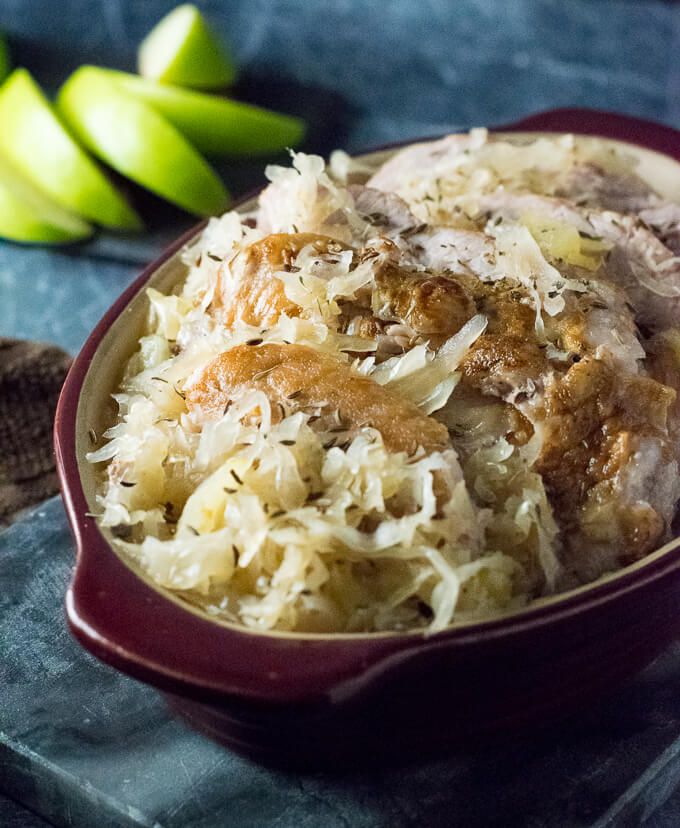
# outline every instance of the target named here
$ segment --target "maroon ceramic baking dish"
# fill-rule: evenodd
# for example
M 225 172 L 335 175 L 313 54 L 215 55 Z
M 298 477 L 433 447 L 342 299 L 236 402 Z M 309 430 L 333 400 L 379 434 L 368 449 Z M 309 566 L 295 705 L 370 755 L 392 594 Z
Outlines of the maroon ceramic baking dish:
M 460 741 L 569 715 L 651 661 L 680 631 L 680 538 L 641 562 L 595 584 L 496 619 L 459 626 L 427 637 L 421 633 L 325 636 L 257 633 L 206 618 L 147 581 L 117 555 L 91 515 L 95 511 L 93 471 L 85 460 L 89 430 L 103 428 L 113 415 L 108 399 L 125 358 L 142 322 L 141 296 L 149 280 L 162 287 L 177 279 L 177 253 L 200 227 L 181 238 L 121 295 L 93 332 L 73 364 L 60 398 L 55 425 L 56 452 L 64 499 L 77 546 L 77 562 L 66 600 L 67 620 L 75 637 L 100 659 L 164 692 L 173 707 L 196 726 L 238 751 L 263 761 L 310 764 L 413 756 L 418 752 L 449 747 Z M 667 127 L 615 114 L 574 109 L 548 111 L 494 131 L 505 132 L 571 132 L 630 142 L 664 168 L 660 175 L 676 175 L 680 189 L 680 133 Z

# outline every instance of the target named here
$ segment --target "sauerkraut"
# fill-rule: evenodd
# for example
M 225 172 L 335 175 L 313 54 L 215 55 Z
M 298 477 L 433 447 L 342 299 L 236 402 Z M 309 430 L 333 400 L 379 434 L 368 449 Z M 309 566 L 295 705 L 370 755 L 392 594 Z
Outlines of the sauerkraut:
M 534 468 L 542 450 L 542 431 L 532 413 L 538 381 L 513 388 L 514 397 L 489 386 L 492 400 L 457 391 L 468 358 L 484 335 L 493 308 L 476 299 L 478 309 L 455 333 L 445 336 L 418 329 L 410 310 L 391 318 L 370 297 L 381 270 L 413 236 L 437 224 L 464 225 L 475 212 L 480 194 L 508 184 L 535 189 L 538 177 L 553 192 L 576 152 L 572 138 L 541 139 L 527 146 L 488 142 L 483 130 L 459 139 L 456 159 L 446 153 L 427 169 L 411 171 L 396 192 L 406 198 L 414 216 L 414 227 L 390 231 L 390 216 L 363 213 L 349 179 L 365 177 L 371 169 L 337 153 L 329 170 L 320 157 L 294 153 L 291 168 L 267 167 L 269 183 L 251 216 L 232 212 L 211 220 L 199 239 L 182 253 L 187 277 L 168 296 L 150 288 L 148 325 L 115 396 L 120 414 L 89 461 L 103 465 L 99 521 L 115 536 L 115 543 L 161 587 L 171 590 L 214 617 L 261 630 L 356 632 L 412 629 L 441 630 L 450 624 L 513 609 L 555 589 L 561 575 L 560 534 L 541 474 Z M 333 356 L 354 375 L 377 383 L 448 427 L 452 443 L 438 450 L 393 451 L 371 422 L 346 424 L 340 409 L 329 414 L 322 401 L 306 408 L 292 395 L 278 401 L 258 382 L 236 389 L 218 415 L 187 405 L 187 392 L 214 359 L 238 346 L 262 348 L 270 344 L 301 344 Z M 493 262 L 485 254 L 473 276 L 483 282 L 513 286 L 515 301 L 534 313 L 537 341 L 558 373 L 572 354 L 558 328 L 566 297 L 572 304 L 588 291 L 587 278 L 607 251 L 597 240 L 584 242 L 573 229 L 532 214 L 514 225 L 488 225 L 485 238 L 494 251 Z M 227 325 L 220 311 L 238 301 L 253 266 L 247 251 L 270 234 L 318 234 L 337 243 L 324 252 L 310 242 L 267 276 L 286 308 L 268 325 L 247 324 L 239 314 Z M 507 401 L 513 402 L 528 425 L 524 438 L 509 438 Z M 425 270 L 417 244 L 410 252 L 409 275 Z M 574 266 L 566 274 L 555 259 Z

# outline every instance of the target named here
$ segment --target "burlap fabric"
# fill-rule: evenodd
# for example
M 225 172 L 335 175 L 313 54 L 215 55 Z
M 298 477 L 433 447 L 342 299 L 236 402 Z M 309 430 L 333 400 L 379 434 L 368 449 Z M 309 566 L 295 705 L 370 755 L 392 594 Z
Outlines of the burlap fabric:
M 52 428 L 57 399 L 70 363 L 70 355 L 55 346 L 0 337 L 0 525 L 9 523 L 19 511 L 56 493 L 58 486 L 52 444 Z

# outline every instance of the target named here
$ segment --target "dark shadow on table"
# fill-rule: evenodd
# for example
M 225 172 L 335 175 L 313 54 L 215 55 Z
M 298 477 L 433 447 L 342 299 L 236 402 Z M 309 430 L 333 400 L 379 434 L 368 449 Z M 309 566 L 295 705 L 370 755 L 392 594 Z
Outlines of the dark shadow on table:
M 390 768 L 364 757 L 360 767 L 329 771 L 288 772 L 249 764 L 253 773 L 273 781 L 286 779 L 288 787 L 317 804 L 317 824 L 346 824 L 387 825 L 397 828 L 426 825 L 430 828 L 459 826 L 493 828 L 523 828 L 528 825 L 556 828 L 563 826 L 595 826 L 637 779 L 641 768 L 650 765 L 675 738 L 680 717 L 674 678 L 677 674 L 680 648 L 676 645 L 639 676 L 594 706 L 562 722 L 527 732 L 501 734 L 452 749 L 448 755 L 427 761 L 417 760 Z M 640 825 L 649 803 L 641 796 L 627 804 L 616 825 Z M 265 782 L 261 788 L 261 797 L 278 799 Z M 186 819 L 191 820 L 195 802 L 186 804 Z M 656 805 L 660 806 L 669 792 L 662 790 Z M 193 794 L 201 800 L 200 784 Z M 213 790 L 217 780 L 214 776 L 210 783 Z M 181 811 L 173 815 L 181 822 Z

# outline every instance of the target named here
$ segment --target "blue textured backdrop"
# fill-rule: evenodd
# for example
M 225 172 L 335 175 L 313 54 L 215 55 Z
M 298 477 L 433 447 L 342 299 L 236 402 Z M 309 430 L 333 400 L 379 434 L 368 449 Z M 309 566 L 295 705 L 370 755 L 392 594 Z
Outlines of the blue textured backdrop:
M 198 3 L 230 41 L 244 73 L 237 92 L 248 99 L 306 114 L 312 126 L 308 148 L 325 153 L 336 144 L 355 151 L 374 144 L 480 124 L 499 123 L 536 110 L 573 104 L 618 110 L 680 126 L 680 6 L 674 3 L 626 0 L 316 0 L 212 0 Z M 102 688 L 116 688 L 112 698 L 137 698 L 142 712 L 153 716 L 149 737 L 149 779 L 154 779 L 154 725 L 171 734 L 179 756 L 190 747 L 196 763 L 190 770 L 195 776 L 214 754 L 228 770 L 234 803 L 228 824 L 291 824 L 304 813 L 307 825 L 378 824 L 380 808 L 392 824 L 415 825 L 427 814 L 431 824 L 455 824 L 465 811 L 459 804 L 469 798 L 466 824 L 484 824 L 484 789 L 451 792 L 450 786 L 474 786 L 488 775 L 489 764 L 477 757 L 478 767 L 431 766 L 415 770 L 412 785 L 399 776 L 360 783 L 350 793 L 330 782 L 275 778 L 228 758 L 168 720 L 154 695 L 94 663 L 61 632 L 54 636 L 71 553 L 61 508 L 54 503 L 5 537 L 5 565 L 0 580 L 0 638 L 0 683 L 14 676 L 13 692 L 0 694 L 0 708 L 5 728 L 26 745 L 49 745 L 58 767 L 79 762 L 77 744 L 83 745 L 82 778 L 105 779 L 87 772 L 99 747 L 110 761 L 125 765 L 125 749 L 112 759 L 105 732 L 117 733 L 116 704 L 103 705 L 91 722 L 86 711 L 91 699 L 108 699 Z M 523 803 L 536 825 L 560 824 L 548 801 L 572 794 L 580 799 L 571 818 L 588 825 L 657 753 L 656 770 L 631 789 L 608 825 L 638 824 L 644 814 L 658 827 L 680 825 L 678 796 L 659 807 L 680 774 L 680 733 L 672 689 L 680 673 L 678 649 L 622 694 L 600 731 L 580 744 L 577 735 L 545 754 L 555 791 L 542 791 L 540 746 L 523 745 L 511 763 L 533 751 L 537 758 L 533 783 L 521 796 L 509 784 L 504 802 Z M 193 220 L 153 204 L 152 232 L 138 240 L 103 235 L 86 245 L 59 253 L 0 243 L 0 334 L 55 341 L 74 352 L 110 303 L 159 248 Z M 0 0 L 0 28 L 8 33 L 16 62 L 27 65 L 50 90 L 83 61 L 133 69 L 136 45 L 153 23 L 176 3 L 170 0 Z M 31 758 L 42 771 L 32 781 L 45 787 L 25 797 L 63 823 L 96 824 L 64 798 L 74 779 L 60 787 L 53 766 Z M 235 195 L 260 182 L 262 164 L 223 165 L 223 171 Z M 177 789 L 194 791 L 206 826 L 210 823 L 211 774 L 196 780 L 186 771 Z M 32 817 L 0 800 L 0 826 L 36 825 Z M 69 662 L 67 684 L 38 659 L 37 652 L 57 652 Z M 11 748 L 0 760 L 0 791 L 11 773 L 18 796 L 16 754 Z M 298 809 L 279 817 L 275 805 L 296 790 Z M 172 808 L 171 792 L 158 785 L 158 800 Z M 47 671 L 43 683 L 35 673 L 37 663 Z M 500 800 L 491 808 L 500 826 Z M 55 725 L 54 704 L 65 718 Z M 521 809 L 510 820 L 522 825 Z M 628 722 L 627 704 L 636 707 Z M 428 791 L 420 803 L 418 790 Z

